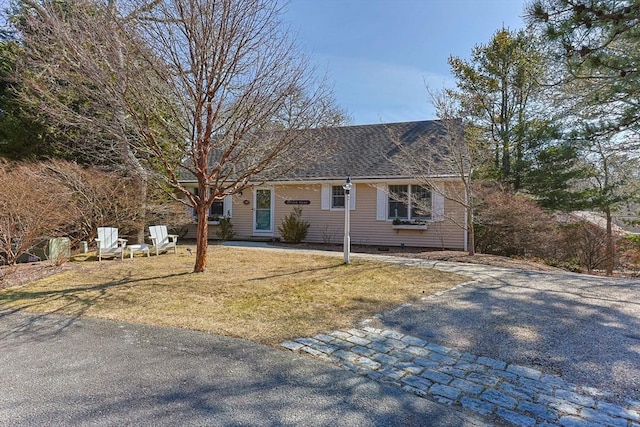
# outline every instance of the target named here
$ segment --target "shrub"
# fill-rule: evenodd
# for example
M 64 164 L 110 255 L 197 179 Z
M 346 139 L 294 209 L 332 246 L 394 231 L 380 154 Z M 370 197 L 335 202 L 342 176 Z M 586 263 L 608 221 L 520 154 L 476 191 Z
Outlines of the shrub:
M 216 231 L 216 234 L 220 240 L 224 241 L 227 240 L 231 240 L 234 236 L 233 226 L 230 219 L 231 218 L 220 218 L 218 227 Z
M 283 219 L 281 226 L 278 229 L 282 237 L 286 242 L 295 243 L 301 243 L 306 237 L 310 224 L 302 219 L 302 208 L 296 206 L 290 214 Z
M 74 229 L 67 230 L 67 235 L 72 236 L 72 240 L 91 240 L 96 236 L 98 226 L 110 226 L 119 227 L 119 236 L 135 235 L 137 229 L 144 218 L 140 218 L 140 193 L 135 183 L 131 178 L 118 173 L 106 171 L 95 167 L 87 167 L 71 162 L 55 160 L 37 164 L 42 180 L 64 186 L 73 196 L 73 203 L 80 212 L 80 218 L 75 224 Z
M 138 239 L 138 232 L 148 224 L 164 224 L 171 230 L 179 230 L 193 220 L 190 212 L 180 203 L 175 202 L 164 189 L 157 186 L 148 186 L 147 199 L 143 200 L 135 179 L 119 173 L 107 171 L 96 167 L 86 167 L 73 162 L 58 160 L 36 164 L 43 182 L 51 182 L 64 187 L 73 195 L 73 203 L 79 211 L 80 217 L 74 224 L 73 228 L 65 231 L 75 244 L 81 240 L 94 240 L 98 226 L 114 226 L 119 228 L 119 234 L 123 237 Z M 144 216 L 141 215 L 141 208 L 144 204 Z
M 640 271 L 640 235 L 627 235 L 620 239 L 618 249 L 620 254 L 619 257 L 620 267 L 628 271 L 633 272 L 637 275 Z
M 572 264 L 576 264 L 587 269 L 588 273 L 604 267 L 606 259 L 606 231 L 591 224 L 585 221 L 576 221 L 562 226 L 563 239 L 560 243 L 559 247 L 563 254 L 566 261 Z
M 557 242 L 559 238 L 559 227 L 553 216 L 542 209 L 532 199 L 522 195 L 493 188 L 489 193 L 484 195 L 475 217 L 476 221 L 475 232 L 476 249 L 481 252 L 507 256 L 538 257 L 548 259 L 556 257 Z
M 14 264 L 23 256 L 31 256 L 35 258 L 32 251 L 35 246 L 40 244 L 52 237 L 64 235 L 78 221 L 79 211 L 73 203 L 74 195 L 58 182 L 48 180 L 42 175 L 38 164 L 30 163 L 9 163 L 0 161 L 0 180 L 3 184 L 3 189 L 0 193 L 0 264 Z

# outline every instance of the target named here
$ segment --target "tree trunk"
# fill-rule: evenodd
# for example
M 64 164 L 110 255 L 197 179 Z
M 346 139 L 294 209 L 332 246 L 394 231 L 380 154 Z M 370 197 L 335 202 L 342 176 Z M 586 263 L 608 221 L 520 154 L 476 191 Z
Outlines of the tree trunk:
M 196 208 L 197 214 L 197 226 L 196 249 L 196 258 L 193 273 L 199 273 L 206 271 L 206 265 L 208 245 L 208 206 L 205 204 L 201 204 Z
M 467 246 L 468 255 L 472 256 L 475 255 L 475 233 L 474 222 L 475 218 L 474 213 L 474 209 L 475 201 L 472 183 L 471 182 L 472 170 L 470 170 L 467 178 L 464 177 L 464 172 L 462 175 L 465 187 L 465 194 L 467 230 L 468 237 L 467 242 L 468 248 Z
M 136 165 L 132 165 L 134 169 L 129 172 L 135 173 L 134 178 L 137 189 L 139 199 L 139 203 L 137 207 L 137 219 L 135 223 L 136 227 L 136 243 L 140 244 L 144 244 L 146 222 L 147 208 L 148 186 L 148 175 L 144 169 L 140 170 Z
M 605 263 L 606 275 L 609 276 L 613 275 L 614 265 L 615 251 L 613 239 L 612 226 L 612 218 L 610 209 L 607 208 L 605 211 L 606 217 L 606 258 Z
M 146 226 L 147 214 L 148 206 L 147 208 L 148 186 L 148 181 L 147 176 L 140 176 L 140 188 L 139 186 L 140 191 L 141 203 L 139 207 L 140 223 L 137 234 L 137 239 L 139 244 L 144 244 L 145 230 Z
M 503 144 L 502 149 L 501 175 L 503 180 L 509 180 L 511 172 L 510 143 L 507 139 L 503 139 L 502 144 Z
M 122 140 L 120 143 L 122 152 L 121 153 L 122 159 L 128 172 L 134 176 L 135 182 L 138 187 L 137 189 L 140 200 L 138 208 L 137 219 L 136 224 L 137 228 L 136 239 L 138 244 L 143 244 L 144 242 L 146 216 L 147 212 L 148 182 L 148 172 L 133 152 L 130 144 L 125 133 L 124 120 L 122 118 L 121 125 L 123 131 Z M 123 114 L 120 110 L 118 117 Z
M 474 228 L 472 220 L 470 220 L 468 226 L 468 255 L 472 256 L 475 255 L 475 243 L 474 232 Z

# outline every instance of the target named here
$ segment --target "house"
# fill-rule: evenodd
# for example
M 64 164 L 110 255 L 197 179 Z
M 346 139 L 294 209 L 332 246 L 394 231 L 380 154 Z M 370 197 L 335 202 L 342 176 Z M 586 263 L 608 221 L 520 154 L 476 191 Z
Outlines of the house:
M 590 211 L 572 211 L 572 212 L 557 215 L 558 221 L 563 224 L 566 224 L 582 222 L 590 224 L 591 226 L 603 231 L 606 231 L 606 218 L 602 213 Z M 640 229 L 637 224 L 638 218 L 628 213 L 618 213 L 618 214 L 612 218 L 612 222 L 611 226 L 613 234 L 617 236 L 623 236 L 636 234 L 640 234 Z
M 440 121 L 418 121 L 412 122 L 350 126 L 300 132 L 316 133 L 316 147 L 331 146 L 330 151 L 317 156 L 320 158 L 302 165 L 279 179 L 253 185 L 214 204 L 210 211 L 209 236 L 215 240 L 218 218 L 230 217 L 236 238 L 267 240 L 280 238 L 278 227 L 284 218 L 296 207 L 302 208 L 302 219 L 310 223 L 306 242 L 339 244 L 343 241 L 346 197 L 342 186 L 349 175 L 353 186 L 350 192 L 350 232 L 352 244 L 441 248 L 467 250 L 467 232 L 465 228 L 466 211 L 462 206 L 425 187 L 403 167 L 397 141 L 417 150 L 427 144 L 438 146 L 447 135 L 446 128 Z M 439 170 L 434 177 L 445 188 L 461 187 L 460 177 L 453 171 Z M 181 183 L 186 187 L 196 187 L 195 179 L 184 178 Z M 187 233 L 186 238 L 195 238 L 195 223 Z

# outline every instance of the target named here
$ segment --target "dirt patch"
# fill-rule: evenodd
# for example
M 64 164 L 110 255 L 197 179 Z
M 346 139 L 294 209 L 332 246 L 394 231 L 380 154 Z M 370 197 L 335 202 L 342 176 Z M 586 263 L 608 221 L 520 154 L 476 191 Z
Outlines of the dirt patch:
M 12 266 L 0 266 L 0 289 L 14 286 L 18 286 L 30 283 L 37 280 L 72 268 L 71 264 L 65 263 L 59 265 L 51 261 L 41 261 L 43 262 L 23 263 Z

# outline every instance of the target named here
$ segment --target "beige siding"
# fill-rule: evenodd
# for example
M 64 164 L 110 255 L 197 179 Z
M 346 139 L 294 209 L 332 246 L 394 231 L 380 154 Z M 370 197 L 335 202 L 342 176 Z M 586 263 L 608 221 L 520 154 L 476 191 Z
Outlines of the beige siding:
M 452 201 L 445 200 L 445 220 L 430 222 L 426 230 L 394 230 L 390 221 L 376 221 L 376 208 L 377 192 L 374 184 L 356 183 L 355 195 L 356 207 L 351 212 L 351 244 L 398 246 L 402 244 L 406 246 L 457 249 L 464 249 L 464 230 L 458 225 L 464 222 L 464 209 Z M 271 187 L 274 192 L 274 237 L 280 237 L 277 229 L 284 217 L 290 213 L 296 205 L 286 205 L 284 200 L 308 200 L 311 204 L 299 206 L 303 209 L 303 219 L 311 224 L 306 241 L 317 243 L 332 243 L 339 244 L 343 242 L 345 213 L 343 209 L 337 210 L 321 210 L 321 194 L 322 186 L 318 184 L 291 184 Z M 253 232 L 254 189 L 246 189 L 243 194 L 233 196 L 233 213 L 232 222 L 237 239 L 248 239 L 256 237 Z M 216 226 L 210 226 L 209 234 L 212 239 L 216 238 Z M 195 225 L 186 237 L 194 238 Z M 341 185 L 340 181 L 332 185 Z M 450 219 L 455 217 L 455 222 Z

